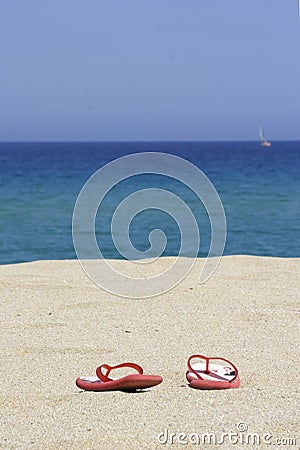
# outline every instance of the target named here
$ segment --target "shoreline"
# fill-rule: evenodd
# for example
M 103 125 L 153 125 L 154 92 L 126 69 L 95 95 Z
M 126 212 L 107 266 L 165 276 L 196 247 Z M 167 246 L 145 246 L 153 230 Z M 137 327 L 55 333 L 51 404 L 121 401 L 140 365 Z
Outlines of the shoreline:
M 198 276 L 203 258 L 198 258 L 192 271 L 176 288 L 155 297 L 140 299 L 121 298 L 103 291 L 86 276 L 77 260 L 37 261 L 0 266 L 1 306 L 1 347 L 4 377 L 0 389 L 2 406 L 0 435 L 2 448 L 70 448 L 141 449 L 172 448 L 169 435 L 165 445 L 157 437 L 167 429 L 169 434 L 174 432 L 179 448 L 178 433 L 202 433 L 214 431 L 218 437 L 222 433 L 237 432 L 237 423 L 246 423 L 249 433 L 269 434 L 276 438 L 296 438 L 299 446 L 296 394 L 297 387 L 298 358 L 296 344 L 299 338 L 299 329 L 296 315 L 299 295 L 299 276 L 300 258 L 285 258 L 235 255 L 223 257 L 214 275 L 203 285 L 198 285 Z M 75 386 L 77 376 L 94 375 L 96 367 L 103 363 L 114 365 L 125 361 L 131 361 L 141 365 L 147 374 L 160 375 L 164 378 L 163 384 L 136 395 L 119 392 L 83 392 Z M 232 361 L 240 370 L 241 388 L 227 391 L 202 391 L 189 388 L 185 376 L 187 358 L 194 353 L 223 357 Z M 172 259 L 167 257 L 157 261 L 163 269 Z M 233 444 L 225 440 L 221 448 L 232 449 Z M 260 448 L 272 448 L 262 444 Z
M 244 254 L 236 254 L 222 255 L 220 259 L 233 257 L 242 258 L 260 258 L 271 259 L 288 260 L 292 260 L 299 259 L 300 261 L 300 256 L 285 256 L 263 255 Z M 62 259 L 36 259 L 28 261 L 24 261 L 4 263 L 0 263 L 0 268 L 4 266 L 14 266 L 22 264 L 27 264 L 43 262 L 79 262 L 78 258 L 66 258 Z M 103 260 L 108 261 L 115 261 L 132 262 L 125 259 L 107 258 L 103 258 Z M 160 256 L 158 259 L 162 260 L 165 259 L 174 259 L 178 256 Z M 202 260 L 206 259 L 206 256 L 198 256 L 195 260 Z M 134 261 L 145 261 L 148 259 L 139 259 L 137 260 L 131 260 Z M 186 256 L 180 257 L 189 259 L 190 257 Z M 215 256 L 211 256 L 211 258 L 215 258 Z

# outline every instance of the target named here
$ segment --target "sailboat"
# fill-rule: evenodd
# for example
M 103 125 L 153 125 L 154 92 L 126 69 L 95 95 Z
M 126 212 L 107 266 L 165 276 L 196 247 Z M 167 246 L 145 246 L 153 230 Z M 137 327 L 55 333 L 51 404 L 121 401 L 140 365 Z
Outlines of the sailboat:
M 268 141 L 264 136 L 264 131 L 262 125 L 260 125 L 259 131 L 259 135 L 261 143 L 262 146 L 267 147 L 271 147 L 271 142 Z

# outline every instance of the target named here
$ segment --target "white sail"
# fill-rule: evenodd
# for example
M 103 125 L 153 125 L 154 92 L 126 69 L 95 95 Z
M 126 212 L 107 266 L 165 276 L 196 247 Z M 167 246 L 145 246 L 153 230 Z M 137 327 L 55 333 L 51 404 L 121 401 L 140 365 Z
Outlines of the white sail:
M 264 136 L 264 134 L 263 129 L 262 124 L 259 129 L 259 133 L 260 139 L 262 142 L 266 140 Z
M 269 147 L 271 146 L 271 142 L 267 141 L 267 140 L 264 135 L 264 131 L 262 125 L 260 125 L 259 130 L 259 136 L 261 143 L 261 145 L 265 147 Z

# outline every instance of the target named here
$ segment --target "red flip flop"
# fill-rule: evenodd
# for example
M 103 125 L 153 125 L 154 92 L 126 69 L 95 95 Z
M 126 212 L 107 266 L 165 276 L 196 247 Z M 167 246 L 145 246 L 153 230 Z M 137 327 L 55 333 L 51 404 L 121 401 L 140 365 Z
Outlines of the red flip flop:
M 163 380 L 161 376 L 148 375 L 144 375 L 142 367 L 134 363 L 126 362 L 115 366 L 111 366 L 104 364 L 96 369 L 96 377 L 85 377 L 77 378 L 76 384 L 79 388 L 90 391 L 109 391 L 113 390 L 132 391 L 153 387 L 161 383 Z M 112 379 L 108 377 L 111 371 L 114 369 L 124 368 L 125 367 L 131 368 L 139 372 L 136 374 L 131 374 L 118 379 Z
M 189 382 L 191 387 L 199 389 L 223 389 L 238 388 L 240 385 L 240 379 L 238 374 L 238 370 L 233 363 L 223 358 L 217 357 L 207 357 L 203 355 L 192 355 L 188 360 L 187 364 L 189 369 L 186 373 L 186 377 Z M 202 360 L 205 362 L 191 364 L 191 360 L 197 358 Z M 223 364 L 211 364 L 212 359 L 217 362 L 222 361 Z

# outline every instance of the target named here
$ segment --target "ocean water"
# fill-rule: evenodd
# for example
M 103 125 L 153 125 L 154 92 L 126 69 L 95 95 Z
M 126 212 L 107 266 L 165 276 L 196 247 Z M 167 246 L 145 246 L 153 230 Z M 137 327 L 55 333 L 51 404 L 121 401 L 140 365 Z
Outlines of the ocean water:
M 274 142 L 270 149 L 263 148 L 256 142 L 186 142 L 136 143 L 0 143 L 0 264 L 6 264 L 45 259 L 76 259 L 72 238 L 72 218 L 75 202 L 82 187 L 95 171 L 116 158 L 138 152 L 162 152 L 177 155 L 196 165 L 207 175 L 215 187 L 222 201 L 227 221 L 227 236 L 224 255 L 241 254 L 286 257 L 300 257 L 300 142 Z M 207 254 L 211 238 L 210 222 L 205 209 L 193 192 L 181 183 L 159 175 L 145 174 L 128 179 L 117 185 L 103 201 L 101 209 L 96 218 L 96 238 L 105 258 L 122 258 L 115 248 L 110 229 L 112 217 L 117 206 L 130 194 L 138 190 L 152 187 L 166 189 L 178 195 L 193 211 L 199 227 L 201 238 L 199 257 Z M 149 246 L 149 232 L 156 228 L 162 229 L 167 237 L 167 244 L 163 255 L 173 256 L 178 254 L 180 247 L 180 231 L 175 220 L 166 213 L 152 208 L 137 215 L 132 221 L 129 231 L 131 241 L 135 248 L 145 252 Z

